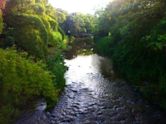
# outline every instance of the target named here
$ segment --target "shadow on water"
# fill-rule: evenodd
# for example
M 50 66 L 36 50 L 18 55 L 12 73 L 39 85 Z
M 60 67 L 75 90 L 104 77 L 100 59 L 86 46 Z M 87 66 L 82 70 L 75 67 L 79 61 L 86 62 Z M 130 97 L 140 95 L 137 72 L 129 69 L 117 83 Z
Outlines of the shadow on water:
M 66 65 L 68 66 L 68 70 L 65 75 L 66 82 L 66 86 L 64 91 L 58 103 L 53 110 L 49 112 L 45 112 L 43 108 L 45 104 L 39 104 L 37 108 L 41 108 L 30 114 L 20 119 L 16 124 L 165 124 L 165 117 L 163 113 L 156 109 L 152 106 L 142 99 L 140 95 L 124 81 L 117 79 L 114 73 L 111 65 L 109 60 L 105 58 L 99 56 L 95 54 L 91 55 L 85 56 L 79 56 L 73 59 L 69 60 L 65 60 Z

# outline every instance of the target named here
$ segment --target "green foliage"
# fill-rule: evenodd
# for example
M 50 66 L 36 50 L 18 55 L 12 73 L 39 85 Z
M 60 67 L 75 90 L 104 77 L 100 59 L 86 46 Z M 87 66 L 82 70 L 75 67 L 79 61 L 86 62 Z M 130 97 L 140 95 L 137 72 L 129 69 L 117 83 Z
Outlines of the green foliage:
M 13 123 L 16 118 L 28 107 L 34 104 L 30 101 L 36 101 L 41 98 L 44 98 L 48 104 L 48 108 L 52 107 L 54 106 L 60 92 L 64 87 L 65 83 L 64 76 L 66 69 L 62 55 L 62 50 L 66 48 L 66 37 L 63 31 L 58 24 L 60 20 L 57 16 L 57 11 L 47 3 L 47 0 L 11 0 L 7 2 L 4 12 L 4 19 L 3 19 L 0 11 L 0 32 L 1 34 L 3 25 L 2 20 L 4 21 L 4 28 L 3 33 L 5 36 L 2 42 L 1 47 L 5 48 L 9 48 L 15 46 L 17 50 L 21 52 L 21 53 L 16 52 L 16 50 L 4 50 L 0 49 L 0 54 L 1 58 L 0 63 L 0 96 L 1 100 L 0 105 L 0 123 L 6 124 Z M 26 51 L 27 55 L 21 54 Z M 29 56 L 32 59 L 28 59 Z
M 43 15 L 45 13 L 45 9 L 44 5 L 40 3 L 37 3 L 33 5 L 33 10 L 35 14 L 39 15 Z
M 6 22 L 9 26 L 13 28 L 13 32 L 10 33 L 10 36 L 8 34 L 8 37 L 14 37 L 13 38 L 14 41 L 11 41 L 16 44 L 17 48 L 22 49 L 26 51 L 32 55 L 33 55 L 40 58 L 44 58 L 46 55 L 47 44 L 48 40 L 48 36 L 47 29 L 44 22 L 39 16 L 35 15 L 20 14 L 18 15 L 9 15 L 7 16 L 7 20 Z M 8 46 L 8 44 L 5 45 Z M 23 35 L 20 35 L 21 34 Z
M 59 46 L 65 46 L 63 41 L 65 36 L 64 35 L 63 31 L 61 31 L 54 14 L 57 12 L 50 6 L 47 9 L 46 3 L 47 2 L 43 0 L 39 1 L 30 1 L 32 2 L 24 1 L 19 1 L 15 0 L 15 2 L 10 0 L 7 4 L 6 10 L 7 14 L 5 16 L 6 23 L 8 27 L 7 28 L 6 32 L 7 36 L 5 44 L 5 46 L 10 46 L 13 44 L 15 44 L 17 48 L 28 52 L 29 54 L 41 59 L 46 59 L 48 55 L 48 45 L 49 45 L 60 48 Z M 53 14 L 47 13 L 49 9 L 53 10 Z M 26 8 L 29 7 L 29 9 Z
M 64 73 L 66 72 L 66 66 L 64 66 L 64 61 L 62 55 L 61 57 L 61 52 L 59 51 L 57 51 L 56 55 L 52 57 L 48 58 L 48 63 L 47 61 L 48 69 L 54 74 L 54 78 L 53 79 L 55 83 L 55 86 L 59 88 L 59 89 L 63 89 L 65 85 Z
M 53 38 L 49 41 L 53 43 L 50 43 L 55 46 L 56 45 L 61 45 L 61 41 L 63 41 L 62 36 L 60 32 L 51 32 L 52 37 Z
M 166 18 L 164 18 L 157 24 L 158 25 L 154 27 L 150 34 L 146 36 L 143 40 L 144 40 L 148 48 L 154 51 L 163 51 L 165 47 L 166 39 L 166 35 L 165 31 L 166 25 Z
M 110 50 L 110 41 L 111 41 L 110 37 L 106 37 L 100 38 L 101 37 L 97 38 L 96 39 L 96 50 L 100 52 L 99 53 L 102 55 L 106 55 L 109 56 Z M 104 48 L 104 49 L 103 50 L 103 48 Z
M 163 5 L 165 5 L 164 1 L 152 0 L 154 1 L 146 0 L 117 0 L 108 5 L 106 9 L 99 14 L 98 23 L 101 25 L 97 27 L 97 34 L 102 38 L 95 38 L 99 40 L 97 43 L 97 50 L 103 54 L 111 57 L 113 61 L 115 70 L 124 78 L 128 80 L 139 87 L 140 89 L 147 98 L 160 104 L 164 108 L 166 108 L 166 103 L 165 99 L 166 93 L 166 88 L 165 83 L 166 77 L 165 73 L 166 73 L 165 69 L 166 65 L 165 47 L 166 41 L 166 17 L 165 13 L 166 9 Z M 106 42 L 105 37 L 110 34 L 109 38 L 110 40 Z
M 33 100 L 37 100 L 39 98 L 44 97 L 49 103 L 47 104 L 52 104 L 52 102 L 56 103 L 57 97 L 57 90 L 54 86 L 53 82 L 52 81 L 52 73 L 51 75 L 49 71 L 46 71 L 46 65 L 42 64 L 41 62 L 39 63 L 35 63 L 31 60 L 30 59 L 26 59 L 23 54 L 19 54 L 14 50 L 4 50 L 0 49 L 0 57 L 1 55 L 0 64 L 0 89 L 1 93 L 0 95 L 1 99 L 0 106 L 1 116 L 4 120 L 4 118 L 9 118 L 9 120 L 11 120 L 13 116 L 25 106 L 28 104 L 26 103 L 33 104 L 29 101 Z
M 72 35 L 78 36 L 82 34 L 80 33 L 85 33 L 90 34 L 94 32 L 95 28 L 95 17 L 91 15 L 88 14 L 86 15 L 79 13 L 74 13 L 70 15 L 69 15 L 66 20 L 63 24 L 62 27 L 67 34 L 69 30 L 70 31 Z

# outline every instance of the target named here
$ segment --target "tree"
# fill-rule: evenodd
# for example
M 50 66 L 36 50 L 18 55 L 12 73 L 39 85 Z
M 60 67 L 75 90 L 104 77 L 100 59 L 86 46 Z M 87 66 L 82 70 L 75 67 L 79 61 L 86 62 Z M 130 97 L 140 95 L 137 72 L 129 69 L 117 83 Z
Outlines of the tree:
M 95 17 L 91 15 L 88 14 L 86 15 L 79 13 L 74 13 L 70 15 L 69 15 L 64 23 L 63 25 L 62 23 L 62 28 L 64 29 L 66 33 L 69 31 L 70 31 L 72 35 L 79 36 L 81 34 L 85 33 L 90 34 L 94 32 L 95 28 Z
M 4 39 L 0 43 L 0 47 L 6 49 L 0 49 L 0 55 L 2 59 L 0 61 L 0 99 L 1 97 L 0 106 L 0 123 L 13 123 L 14 119 L 19 116 L 27 102 L 32 100 L 36 101 L 42 97 L 46 100 L 49 106 L 47 107 L 53 107 L 57 99 L 59 92 L 63 89 L 65 84 L 64 75 L 66 68 L 64 65 L 64 60 L 62 54 L 62 50 L 64 50 L 66 46 L 65 40 L 65 35 L 63 31 L 60 27 L 58 23 L 58 19 L 55 8 L 49 11 L 53 11 L 52 14 L 48 12 L 50 8 L 54 7 L 47 8 L 48 5 L 47 0 L 8 0 L 4 9 L 3 7 L 3 18 L 2 16 L 2 12 L 0 9 L 0 34 L 3 30 Z M 33 103 L 28 104 L 31 106 Z
M 166 87 L 164 81 L 166 80 L 165 69 L 164 71 L 166 61 L 165 50 L 165 46 L 166 42 L 165 37 L 166 30 L 165 29 L 166 15 L 165 0 L 116 0 L 109 4 L 106 9 L 98 12 L 98 23 L 99 25 L 96 33 L 100 35 L 96 40 L 98 52 L 102 51 L 102 54 L 108 55 L 112 59 L 117 72 L 122 76 L 128 80 L 135 83 L 135 85 L 139 86 L 141 90 L 144 94 L 146 96 L 150 99 L 156 101 L 164 108 L 166 108 L 166 103 L 165 99 L 166 93 Z M 147 85 L 142 82 L 149 82 Z

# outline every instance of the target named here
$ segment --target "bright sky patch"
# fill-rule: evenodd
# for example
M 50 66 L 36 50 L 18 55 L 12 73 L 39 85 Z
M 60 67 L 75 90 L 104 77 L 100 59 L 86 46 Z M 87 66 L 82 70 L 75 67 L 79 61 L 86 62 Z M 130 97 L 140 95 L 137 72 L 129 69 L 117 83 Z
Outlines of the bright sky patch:
M 50 2 L 54 7 L 63 9 L 64 10 L 65 10 L 70 13 L 76 12 L 87 13 L 93 14 L 95 11 L 97 9 L 105 7 L 110 1 L 113 1 L 111 0 L 49 0 L 49 4 Z

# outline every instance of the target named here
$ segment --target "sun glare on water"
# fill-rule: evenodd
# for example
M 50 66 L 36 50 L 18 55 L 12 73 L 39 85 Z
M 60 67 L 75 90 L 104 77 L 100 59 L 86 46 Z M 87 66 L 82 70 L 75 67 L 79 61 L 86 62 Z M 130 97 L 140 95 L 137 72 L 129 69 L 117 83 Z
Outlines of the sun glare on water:
M 60 8 L 67 11 L 68 13 L 79 12 L 87 14 L 87 13 L 92 14 L 94 13 L 96 9 L 99 9 L 105 7 L 108 3 L 112 1 L 113 0 L 49 0 L 49 3 L 53 5 L 54 7 L 59 8 Z

